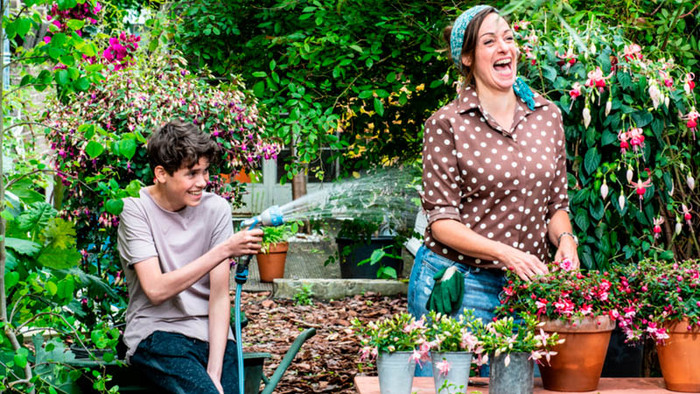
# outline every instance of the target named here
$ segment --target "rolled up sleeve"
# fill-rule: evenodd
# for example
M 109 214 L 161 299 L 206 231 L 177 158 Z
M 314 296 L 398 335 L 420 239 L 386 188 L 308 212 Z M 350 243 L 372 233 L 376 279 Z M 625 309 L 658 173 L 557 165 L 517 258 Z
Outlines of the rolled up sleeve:
M 437 220 L 450 219 L 460 221 L 460 214 L 459 207 L 461 199 L 460 178 L 458 161 L 455 145 L 454 133 L 447 119 L 441 119 L 438 112 L 426 122 L 424 131 L 423 170 L 423 192 L 421 196 L 423 208 L 426 212 L 429 226 Z

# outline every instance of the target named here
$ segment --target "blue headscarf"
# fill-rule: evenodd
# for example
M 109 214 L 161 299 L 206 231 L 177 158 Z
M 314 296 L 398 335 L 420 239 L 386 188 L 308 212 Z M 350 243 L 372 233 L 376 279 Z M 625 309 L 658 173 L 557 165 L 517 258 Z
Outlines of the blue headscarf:
M 462 48 L 464 41 L 464 35 L 469 24 L 476 15 L 489 7 L 486 5 L 477 5 L 462 13 L 456 20 L 453 25 L 450 38 L 450 46 L 452 58 L 457 68 L 461 71 L 462 67 L 461 54 Z M 529 87 L 522 79 L 517 77 L 513 86 L 514 92 L 523 100 L 530 110 L 534 110 L 535 105 L 533 92 Z

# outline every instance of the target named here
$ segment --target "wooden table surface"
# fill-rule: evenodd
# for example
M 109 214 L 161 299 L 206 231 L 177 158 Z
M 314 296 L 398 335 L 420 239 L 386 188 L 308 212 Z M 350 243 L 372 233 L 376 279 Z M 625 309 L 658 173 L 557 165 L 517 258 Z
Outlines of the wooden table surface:
M 665 385 L 662 378 L 601 378 L 597 390 L 584 393 L 619 394 L 641 394 L 664 393 L 675 393 L 665 389 Z M 358 394 L 380 394 L 378 377 L 374 376 L 356 376 L 354 380 L 356 390 Z M 415 377 L 413 381 L 413 386 L 412 393 L 421 394 L 435 394 L 433 377 Z M 488 378 L 471 378 L 468 388 L 467 393 L 488 393 Z M 541 378 L 535 378 L 535 382 L 534 393 L 550 393 L 555 394 L 560 392 L 546 390 L 542 387 Z

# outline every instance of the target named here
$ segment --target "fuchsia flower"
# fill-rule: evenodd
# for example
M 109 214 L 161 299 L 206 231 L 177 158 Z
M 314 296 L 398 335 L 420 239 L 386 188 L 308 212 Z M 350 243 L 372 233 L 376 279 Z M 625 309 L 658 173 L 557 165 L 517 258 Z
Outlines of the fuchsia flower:
M 664 85 L 669 88 L 673 86 L 673 80 L 670 76 L 666 71 L 661 70 L 659 73 L 664 82 Z
M 577 60 L 577 55 L 574 54 L 572 49 L 570 47 L 565 54 L 559 54 L 558 51 L 555 51 L 555 56 L 556 56 L 560 59 L 557 63 L 560 67 L 568 68 L 575 64 Z
M 664 223 L 664 218 L 660 216 L 654 219 L 653 220 L 653 227 L 654 239 L 658 239 L 660 237 L 662 230 L 660 226 Z
M 580 83 L 576 81 L 569 92 L 569 94 L 572 100 L 574 100 L 581 95 L 581 89 L 582 87 Z
M 640 200 L 643 200 L 646 189 L 647 188 L 652 184 L 652 180 L 650 178 L 644 181 L 643 182 L 640 178 L 636 183 L 632 181 L 630 186 L 636 189 L 635 191 L 639 197 Z
M 588 79 L 585 85 L 590 87 L 594 87 L 598 89 L 602 93 L 606 85 L 606 79 L 609 79 L 611 77 L 612 73 L 606 77 L 604 76 L 602 70 L 597 66 L 595 70 L 588 73 Z
M 698 118 L 700 118 L 700 114 L 696 111 L 695 107 L 692 107 L 690 112 L 681 118 L 682 120 L 686 120 L 686 126 L 691 130 L 693 137 L 694 140 L 695 138 L 695 133 L 697 128 L 698 122 Z
M 559 262 L 559 266 L 563 271 L 567 271 L 567 272 L 572 270 L 574 266 L 572 260 L 566 258 Z
M 630 141 L 630 144 L 635 152 L 637 152 L 639 148 L 644 148 L 644 141 L 645 139 L 642 128 L 630 128 L 626 134 Z
M 626 45 L 624 48 L 624 55 L 623 55 L 628 62 L 634 60 L 641 60 L 643 57 L 640 46 L 636 44 L 632 44 L 630 45 Z
M 655 110 L 656 109 L 657 109 L 660 103 L 664 101 L 664 96 L 661 92 L 658 85 L 657 81 L 654 79 L 652 79 L 648 90 L 649 95 L 652 100 L 652 104 Z
M 691 220 L 692 218 L 691 210 L 684 204 L 682 204 L 682 211 L 684 218 L 684 219 L 689 226 L 692 226 Z
M 690 72 L 685 75 L 684 82 L 684 89 L 687 95 L 691 95 L 693 90 L 695 86 L 695 82 L 694 81 L 695 75 L 691 72 Z
M 450 370 L 451 365 L 450 364 L 447 360 L 442 360 L 436 364 L 436 368 L 438 369 L 440 376 L 447 376 Z

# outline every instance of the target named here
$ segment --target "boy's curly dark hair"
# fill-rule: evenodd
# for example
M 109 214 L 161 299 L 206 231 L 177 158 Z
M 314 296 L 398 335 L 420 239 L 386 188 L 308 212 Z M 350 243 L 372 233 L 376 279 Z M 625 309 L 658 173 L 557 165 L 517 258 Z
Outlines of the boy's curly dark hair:
M 184 168 L 191 168 L 198 163 L 200 158 L 207 158 L 211 165 L 219 159 L 219 147 L 211 138 L 194 124 L 175 119 L 164 125 L 149 138 L 147 145 L 147 151 L 151 168 L 153 170 L 160 165 L 171 175 L 179 169 Z

